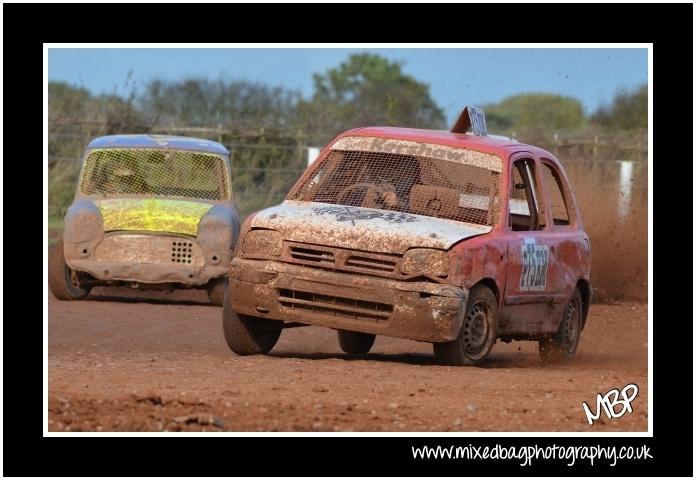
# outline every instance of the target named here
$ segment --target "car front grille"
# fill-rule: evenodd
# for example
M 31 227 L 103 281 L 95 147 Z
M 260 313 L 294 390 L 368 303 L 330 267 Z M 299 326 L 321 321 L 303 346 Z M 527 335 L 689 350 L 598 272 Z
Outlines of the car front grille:
M 290 246 L 289 250 L 290 252 L 290 257 L 301 262 L 308 262 L 322 264 L 335 265 L 335 259 L 334 254 L 332 251 L 309 246 L 304 247 L 302 246 Z
M 193 250 L 193 243 L 179 240 L 177 241 L 172 241 L 172 248 L 171 261 L 175 263 L 183 263 L 190 264 L 192 260 Z
M 392 273 L 396 271 L 397 261 L 388 259 L 374 258 L 356 255 L 350 255 L 344 264 L 347 266 L 357 268 L 372 270 L 379 272 Z
M 198 244 L 193 240 L 180 237 L 148 234 L 134 234 L 110 233 L 105 236 L 96 247 L 94 260 L 104 262 L 143 264 L 182 264 L 193 267 L 204 267 L 205 260 L 204 253 Z
M 382 303 L 351 298 L 290 289 L 278 289 L 278 299 L 282 306 L 289 309 L 315 313 L 322 315 L 372 321 L 384 321 L 389 319 L 393 311 L 393 305 Z
M 286 262 L 296 264 L 332 270 L 339 270 L 397 278 L 401 278 L 400 267 L 401 256 L 393 254 L 383 254 L 367 252 L 356 252 L 352 250 L 335 247 L 329 247 L 285 241 L 282 260 Z

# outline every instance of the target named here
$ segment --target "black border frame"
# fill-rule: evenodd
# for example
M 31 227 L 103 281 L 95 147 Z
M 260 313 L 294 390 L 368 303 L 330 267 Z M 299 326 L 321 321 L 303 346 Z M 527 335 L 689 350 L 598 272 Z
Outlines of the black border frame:
M 43 397 L 42 386 L 42 297 L 38 274 L 42 270 L 43 230 L 37 217 L 42 196 L 41 181 L 17 182 L 42 159 L 41 121 L 43 82 L 42 62 L 43 42 L 158 42 L 165 41 L 256 42 L 409 42 L 521 41 L 528 42 L 645 42 L 654 44 L 655 112 L 654 118 L 655 162 L 661 166 L 654 179 L 655 213 L 661 200 L 662 180 L 674 213 L 677 204 L 680 218 L 687 213 L 687 190 L 663 174 L 664 161 L 678 166 L 680 178 L 689 162 L 674 160 L 689 155 L 674 134 L 694 124 L 687 106 L 692 104 L 692 5 L 576 5 L 527 4 L 499 5 L 361 5 L 357 4 L 313 5 L 224 5 L 4 4 L 4 191 L 5 236 L 4 371 L 4 475 L 165 475 L 169 476 L 304 475 L 467 475 L 607 475 L 636 476 L 669 475 L 692 476 L 692 413 L 692 321 L 655 308 L 653 346 L 654 434 L 653 438 L 524 437 L 422 438 L 347 437 L 257 438 L 159 438 L 147 437 L 73 438 L 42 438 Z M 613 468 L 604 463 L 566 467 L 564 462 L 536 461 L 532 467 L 520 467 L 517 461 L 487 462 L 413 460 L 410 447 L 425 444 L 495 445 L 649 445 L 653 460 L 620 463 Z M 681 280 L 675 268 L 688 260 L 678 230 L 654 233 L 654 279 L 669 279 L 655 283 L 653 305 L 666 301 L 675 308 L 690 296 L 689 283 Z M 156 25 L 188 23 L 180 38 L 164 38 Z M 661 262 L 657 254 L 672 255 L 672 262 Z M 357 16 L 362 26 L 355 29 Z M 317 28 L 306 29 L 311 21 Z

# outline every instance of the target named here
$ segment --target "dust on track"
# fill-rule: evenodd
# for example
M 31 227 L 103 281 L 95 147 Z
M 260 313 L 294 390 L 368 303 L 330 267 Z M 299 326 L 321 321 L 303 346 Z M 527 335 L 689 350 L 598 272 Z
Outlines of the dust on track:
M 485 368 L 435 366 L 430 344 L 378 337 L 371 353 L 357 359 L 341 353 L 334 330 L 312 327 L 285 330 L 270 356 L 241 357 L 229 352 L 222 335 L 221 308 L 208 305 L 204 291 L 134 294 L 128 291 L 96 289 L 86 301 L 64 302 L 49 297 L 49 431 L 159 431 L 163 430 L 254 431 L 647 431 L 647 305 L 639 304 L 593 305 L 576 359 L 565 365 L 546 366 L 538 358 L 536 342 L 497 343 Z M 595 394 L 636 383 L 641 391 L 633 403 L 633 412 L 612 420 L 605 417 L 590 427 L 581 405 L 584 400 L 594 408 Z

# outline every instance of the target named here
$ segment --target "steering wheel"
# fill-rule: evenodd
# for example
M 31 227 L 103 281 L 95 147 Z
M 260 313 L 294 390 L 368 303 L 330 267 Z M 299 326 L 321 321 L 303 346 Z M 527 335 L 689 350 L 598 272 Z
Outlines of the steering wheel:
M 346 197 L 355 190 L 362 189 L 366 189 L 366 191 L 362 206 L 374 207 L 377 198 L 382 198 L 386 192 L 394 192 L 394 189 L 392 185 L 388 184 L 379 185 L 374 183 L 356 183 L 345 188 L 337 195 L 336 199 L 338 203 L 343 203 Z

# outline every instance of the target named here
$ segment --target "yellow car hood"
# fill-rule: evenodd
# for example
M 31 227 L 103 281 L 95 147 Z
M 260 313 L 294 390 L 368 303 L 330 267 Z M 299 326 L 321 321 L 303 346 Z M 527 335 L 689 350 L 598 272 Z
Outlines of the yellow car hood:
M 100 211 L 103 218 L 104 231 L 152 231 L 176 233 L 195 236 L 201 219 L 213 205 L 204 203 L 181 200 L 151 198 L 149 199 L 117 199 L 97 200 L 93 202 Z

